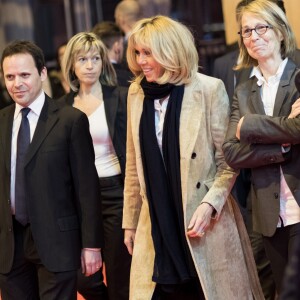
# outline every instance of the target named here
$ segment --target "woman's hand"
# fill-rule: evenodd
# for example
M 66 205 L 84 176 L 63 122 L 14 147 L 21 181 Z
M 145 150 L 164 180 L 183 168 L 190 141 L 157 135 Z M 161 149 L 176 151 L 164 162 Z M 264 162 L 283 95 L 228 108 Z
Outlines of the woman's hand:
M 205 233 L 205 232 L 209 226 L 211 221 L 212 214 L 214 211 L 214 209 L 209 203 L 203 202 L 198 207 L 194 213 L 190 222 L 188 229 L 187 235 L 190 237 L 203 237 Z
M 292 106 L 292 109 L 290 115 L 289 114 L 288 118 L 293 118 L 297 117 L 300 113 L 300 98 L 296 100 Z
M 244 117 L 243 117 L 239 120 L 236 131 L 236 136 L 239 141 L 240 139 L 240 133 L 241 127 L 243 123 Z
M 132 255 L 133 251 L 134 244 L 135 238 L 136 229 L 125 229 L 124 234 L 124 242 L 127 248 L 130 255 Z

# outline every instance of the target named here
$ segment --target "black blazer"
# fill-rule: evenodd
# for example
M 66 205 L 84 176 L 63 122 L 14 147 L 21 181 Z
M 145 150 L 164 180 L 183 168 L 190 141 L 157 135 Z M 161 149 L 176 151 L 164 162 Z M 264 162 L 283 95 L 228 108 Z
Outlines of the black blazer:
M 134 76 L 126 66 L 123 65 L 125 64 L 116 63 L 112 63 L 113 66 L 115 70 L 117 77 L 119 87 L 120 86 L 127 87 L 127 88 L 130 86 L 131 82 L 130 82 L 134 77 Z
M 120 164 L 123 180 L 125 177 L 126 153 L 126 141 L 127 119 L 127 99 L 128 89 L 124 87 L 114 87 L 102 85 L 103 98 L 106 117 L 108 128 L 113 145 Z M 61 105 L 66 104 L 72 106 L 74 102 L 75 92 L 71 92 L 58 100 Z
M 91 137 L 89 131 L 89 124 L 86 115 L 77 110 L 70 107 L 59 107 L 55 101 L 46 96 L 45 103 L 42 109 L 33 138 L 26 156 L 25 173 L 28 210 L 32 234 L 40 259 L 47 269 L 52 272 L 61 272 L 78 269 L 80 264 L 81 247 L 103 247 L 102 216 L 101 212 L 99 183 L 94 162 L 94 152 Z M 6 273 L 10 271 L 13 262 L 14 252 L 14 239 L 10 201 L 11 149 L 12 129 L 15 103 L 0 111 L 0 231 L 0 273 Z
M 280 205 L 280 165 L 288 185 L 295 198 L 298 199 L 297 194 L 299 190 L 300 174 L 300 144 L 294 145 L 291 150 L 287 155 L 283 154 L 281 150 L 281 144 L 277 143 L 263 143 L 257 139 L 250 139 L 240 142 L 235 136 L 237 124 L 241 117 L 252 114 L 265 115 L 265 114 L 256 77 L 252 77 L 236 87 L 235 93 L 233 98 L 232 111 L 228 129 L 223 148 L 226 161 L 233 169 L 247 168 L 251 168 L 252 194 L 251 192 L 253 215 L 253 229 L 261 233 L 266 236 L 272 236 L 276 229 L 278 221 Z M 273 116 L 288 116 L 291 110 L 291 106 L 300 96 L 294 84 L 295 78 L 298 71 L 293 61 L 289 60 L 286 66 L 280 81 L 275 101 L 274 111 Z M 248 127 L 250 137 L 255 135 L 263 128 L 252 130 Z

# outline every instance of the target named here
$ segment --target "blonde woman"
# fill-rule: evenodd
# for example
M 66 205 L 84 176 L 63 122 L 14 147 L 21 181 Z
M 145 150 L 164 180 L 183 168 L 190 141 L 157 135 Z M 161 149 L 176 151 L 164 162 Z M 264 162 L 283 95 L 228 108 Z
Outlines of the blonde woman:
M 105 247 L 101 250 L 106 268 L 107 287 L 108 299 L 113 300 L 127 300 L 129 288 L 129 274 L 131 259 L 123 243 L 122 217 L 123 203 L 123 192 L 125 169 L 126 145 L 126 107 L 127 89 L 116 86 L 116 74 L 109 60 L 106 47 L 93 33 L 81 32 L 72 37 L 66 47 L 62 65 L 63 72 L 73 92 L 59 100 L 68 105 L 72 105 L 82 111 L 88 116 L 95 153 L 95 164 L 97 169 L 101 191 L 101 197 L 104 232 Z M 78 290 L 87 300 L 98 299 L 107 299 L 106 290 L 103 280 L 102 269 L 91 277 L 78 276 Z
M 129 67 L 136 77 L 129 90 L 128 102 L 127 158 L 124 198 L 123 227 L 125 231 L 125 243 L 129 252 L 133 256 L 131 270 L 130 299 L 212 299 L 263 299 L 256 273 L 255 266 L 249 245 L 245 247 L 249 252 L 245 256 L 237 228 L 244 229 L 241 217 L 229 195 L 236 176 L 235 172 L 225 163 L 221 148 L 225 135 L 229 118 L 229 102 L 223 83 L 219 80 L 198 73 L 198 57 L 192 34 L 185 26 L 167 17 L 158 16 L 137 22 L 129 37 L 127 55 Z M 246 268 L 246 258 L 251 266 L 251 270 Z M 245 230 L 243 240 L 247 240 Z M 239 220 L 235 219 L 234 210 Z

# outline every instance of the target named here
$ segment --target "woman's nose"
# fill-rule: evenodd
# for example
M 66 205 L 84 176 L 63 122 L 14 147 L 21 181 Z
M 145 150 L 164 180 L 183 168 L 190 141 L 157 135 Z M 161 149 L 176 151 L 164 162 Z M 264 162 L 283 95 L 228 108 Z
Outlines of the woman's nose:
M 255 30 L 252 30 L 252 33 L 250 38 L 256 40 L 258 37 L 259 39 L 259 36 Z
M 137 63 L 140 65 L 144 64 L 146 61 L 145 56 L 143 55 L 139 55 L 137 59 Z
M 92 68 L 93 66 L 92 60 L 90 59 L 88 59 L 86 64 L 87 68 Z

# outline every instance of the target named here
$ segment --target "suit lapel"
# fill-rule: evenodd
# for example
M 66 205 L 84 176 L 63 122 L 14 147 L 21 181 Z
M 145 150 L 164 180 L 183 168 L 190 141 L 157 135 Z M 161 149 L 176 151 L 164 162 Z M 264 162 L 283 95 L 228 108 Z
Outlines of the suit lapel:
M 40 115 L 37 125 L 36 129 L 33 136 L 32 141 L 27 152 L 25 164 L 26 166 L 35 154 L 46 137 L 57 121 L 58 119 L 57 114 L 55 113 L 58 109 L 56 105 L 53 101 L 53 100 L 46 96 L 45 102 Z
M 113 87 L 102 85 L 103 98 L 104 102 L 105 113 L 108 127 L 111 139 L 113 140 L 115 129 L 115 122 L 118 106 L 118 95 L 116 95 L 115 91 L 117 90 Z
M 2 112 L 3 122 L 1 122 L 4 128 L 1 129 L 3 133 L 1 136 L 1 143 L 3 150 L 5 163 L 6 167 L 10 174 L 11 166 L 11 150 L 12 134 L 13 120 L 15 108 L 15 105 L 11 105 L 9 108 L 4 111 L 6 112 Z
M 286 115 L 290 112 L 288 111 L 283 111 L 283 105 L 287 98 L 289 94 L 290 88 L 290 83 L 296 67 L 294 63 L 290 60 L 288 60 L 286 67 L 281 77 L 278 89 L 276 96 L 273 114 L 273 116 Z M 290 106 L 288 108 L 290 111 Z
M 254 113 L 262 115 L 265 115 L 265 112 L 261 96 L 260 89 L 261 87 L 257 85 L 257 78 L 255 77 L 256 78 L 252 78 L 251 94 L 249 98 L 249 100 L 253 107 Z

